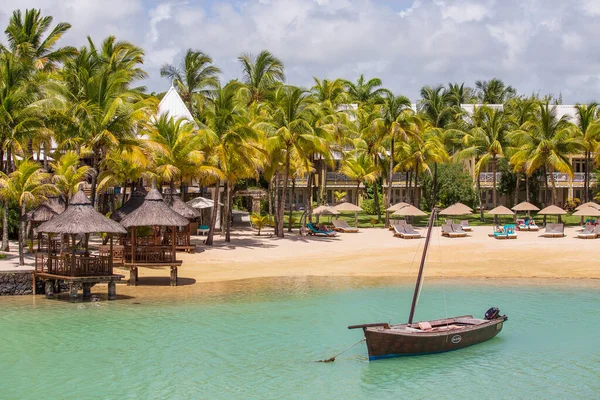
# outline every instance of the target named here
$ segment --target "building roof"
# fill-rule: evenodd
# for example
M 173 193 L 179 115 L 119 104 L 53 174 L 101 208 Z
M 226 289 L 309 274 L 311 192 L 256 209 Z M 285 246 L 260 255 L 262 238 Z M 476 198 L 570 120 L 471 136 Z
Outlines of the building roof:
M 127 215 L 120 221 L 121 225 L 127 228 L 138 226 L 185 226 L 189 224 L 189 221 L 169 207 L 164 201 L 162 195 L 154 187 L 145 197 L 143 203 L 137 208 Z
M 160 102 L 158 106 L 158 111 L 157 115 L 160 116 L 166 114 L 177 119 L 183 118 L 191 122 L 195 121 L 191 113 L 183 101 L 175 88 L 172 85 Z

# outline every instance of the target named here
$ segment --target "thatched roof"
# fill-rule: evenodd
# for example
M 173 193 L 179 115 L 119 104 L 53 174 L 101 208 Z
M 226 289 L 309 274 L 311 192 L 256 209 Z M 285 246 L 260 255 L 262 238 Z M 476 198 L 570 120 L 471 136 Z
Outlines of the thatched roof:
M 582 208 L 586 207 L 590 207 L 600 209 L 600 204 L 593 202 L 587 202 L 578 206 L 575 210 L 579 210 Z
M 545 208 L 538 212 L 538 214 L 545 215 L 564 215 L 568 212 L 558 206 L 552 205 Z
M 578 216 L 585 216 L 596 217 L 600 216 L 600 209 L 594 207 L 588 206 L 584 206 L 586 207 L 581 207 L 575 212 L 571 215 Z
M 389 207 L 386 211 L 391 212 L 397 211 L 398 210 L 409 205 L 408 203 L 403 202 L 399 202 Z
M 110 217 L 113 220 L 119 222 L 127 215 L 134 211 L 136 209 L 142 204 L 147 193 L 143 187 L 137 186 L 134 191 L 128 200 L 118 209 L 113 212 Z
M 540 209 L 536 206 L 528 202 L 525 201 L 518 204 L 513 207 L 512 208 L 513 211 L 539 211 Z
M 337 211 L 344 212 L 356 212 L 364 210 L 360 207 L 348 202 L 342 202 L 344 203 L 339 204 L 334 207 Z
M 162 196 L 157 189 L 153 188 L 146 196 L 142 204 L 133 211 L 127 215 L 120 221 L 121 225 L 127 228 L 134 226 L 185 226 L 189 224 L 189 221 L 169 207 L 165 202 Z
M 180 197 L 176 195 L 166 195 L 164 199 L 165 203 L 171 207 L 175 211 L 182 216 L 188 219 L 196 218 L 201 216 L 200 211 L 197 209 L 192 207 L 186 203 L 182 201 Z
M 336 215 L 341 214 L 335 208 L 328 206 L 322 205 L 312 210 L 312 214 L 315 215 Z
M 392 215 L 397 216 L 423 216 L 427 215 L 427 214 L 414 206 L 410 205 L 401 208 L 395 211 Z
M 440 215 L 452 216 L 465 215 L 471 214 L 473 211 L 471 208 L 462 203 L 458 202 L 440 211 L 439 214 Z
M 499 206 L 487 212 L 487 214 L 492 215 L 514 215 L 514 212 L 506 207 L 504 206 Z
M 95 210 L 81 188 L 72 198 L 68 207 L 63 213 L 40 225 L 37 230 L 39 232 L 68 234 L 101 233 L 126 233 L 125 229 L 117 223 L 107 218 Z
M 214 206 L 214 202 L 213 200 L 202 197 L 197 197 L 193 199 L 192 199 L 185 204 L 187 204 L 194 208 L 198 209 L 213 208 Z M 219 206 L 223 206 L 223 204 L 219 203 Z
M 25 221 L 38 222 L 46 222 L 58 214 L 52 210 L 50 206 L 44 203 L 39 205 L 39 206 L 25 214 L 24 219 Z

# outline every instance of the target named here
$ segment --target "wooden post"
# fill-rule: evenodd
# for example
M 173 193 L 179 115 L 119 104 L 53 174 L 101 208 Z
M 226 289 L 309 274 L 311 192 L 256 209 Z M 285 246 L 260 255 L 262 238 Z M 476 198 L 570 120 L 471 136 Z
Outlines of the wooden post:
M 114 281 L 112 279 L 108 284 L 108 300 L 116 300 L 117 296 L 116 295 L 116 285 Z
M 76 301 L 78 293 L 77 284 L 76 282 L 70 281 L 69 284 L 69 300 L 72 302 Z
M 46 280 L 45 283 L 45 292 L 46 298 L 50 299 L 54 298 L 54 285 L 52 280 Z
M 175 262 L 176 258 L 176 235 L 177 233 L 176 228 L 178 227 L 172 227 L 172 252 L 171 261 L 174 262 Z
M 171 267 L 170 280 L 170 285 L 173 286 L 177 286 L 177 282 L 178 268 L 177 266 L 173 266 Z
M 87 299 L 91 298 L 91 284 L 89 283 L 82 283 L 83 295 L 83 299 Z
M 132 286 L 136 286 L 136 283 L 138 279 L 138 271 L 137 267 L 133 266 L 130 266 L 130 274 L 129 285 Z
M 47 272 L 50 273 L 51 273 L 51 267 L 52 265 L 50 257 L 51 257 L 51 247 L 50 245 L 52 234 L 50 233 L 47 234 L 48 238 L 48 242 L 47 257 Z
M 35 272 L 33 272 L 32 275 L 32 293 L 35 297 L 36 293 L 36 283 Z
M 111 234 L 109 234 L 110 239 L 109 242 L 110 242 L 109 247 L 109 257 L 108 261 L 109 267 L 109 274 L 112 275 L 113 275 L 113 235 Z
M 76 236 L 77 235 L 73 234 L 71 236 L 72 243 L 72 250 L 71 269 L 72 267 L 71 276 L 73 277 L 75 276 L 76 262 L 75 258 L 76 246 Z

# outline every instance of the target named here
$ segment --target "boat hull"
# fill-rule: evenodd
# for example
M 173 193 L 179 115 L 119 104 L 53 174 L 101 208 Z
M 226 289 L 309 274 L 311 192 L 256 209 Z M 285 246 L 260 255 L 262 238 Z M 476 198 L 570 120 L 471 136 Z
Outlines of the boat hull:
M 420 355 L 445 352 L 460 349 L 486 341 L 496 336 L 502 329 L 506 317 L 503 316 L 489 321 L 481 320 L 481 323 L 469 325 L 462 325 L 456 328 L 441 332 L 437 331 L 433 332 L 424 331 L 410 332 L 405 331 L 408 325 L 399 325 L 371 327 L 364 327 L 364 331 L 370 360 L 375 360 L 394 357 Z M 443 326 L 440 321 L 446 322 L 446 327 L 470 316 L 458 317 L 445 320 L 430 321 L 432 325 Z

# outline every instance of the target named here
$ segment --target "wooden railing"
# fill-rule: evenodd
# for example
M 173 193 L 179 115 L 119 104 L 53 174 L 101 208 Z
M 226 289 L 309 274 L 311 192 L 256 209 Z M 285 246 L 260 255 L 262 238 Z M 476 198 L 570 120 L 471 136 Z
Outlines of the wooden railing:
M 189 246 L 190 244 L 189 235 L 187 231 L 179 232 L 179 231 L 175 234 L 177 235 L 176 242 L 176 246 Z M 172 239 L 171 241 L 172 236 L 170 233 L 165 235 L 164 244 L 167 245 L 171 245 Z
M 112 268 L 109 262 L 109 257 L 103 256 L 93 256 L 75 255 L 74 263 L 71 254 L 54 255 L 50 255 L 48 260 L 48 255 L 44 254 L 37 254 L 35 262 L 35 271 L 37 272 L 63 276 L 83 277 L 92 276 L 106 276 L 114 274 Z
M 135 247 L 135 259 L 132 258 L 132 248 L 129 246 L 125 246 L 125 263 L 145 263 L 150 264 L 171 263 L 175 261 L 175 252 L 172 246 L 145 246 Z

